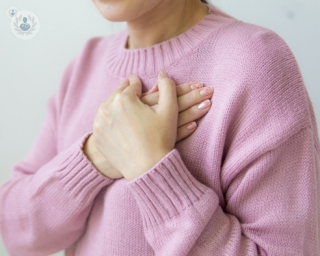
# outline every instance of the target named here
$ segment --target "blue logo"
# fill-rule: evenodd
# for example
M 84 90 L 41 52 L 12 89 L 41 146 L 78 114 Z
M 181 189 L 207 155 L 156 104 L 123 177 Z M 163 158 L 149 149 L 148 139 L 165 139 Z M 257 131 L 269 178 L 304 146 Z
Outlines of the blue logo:
M 23 21 L 24 23 L 20 25 L 20 29 L 24 30 L 22 31 L 27 31 L 30 27 L 30 26 L 27 22 L 27 18 L 25 17 L 24 16 Z
M 11 7 L 7 9 L 7 15 L 9 19 L 12 19 L 14 16 L 15 18 L 15 16 L 19 11 L 19 9 L 15 7 Z
M 23 23 L 20 24 L 20 27 L 19 24 L 20 20 L 21 22 L 22 17 L 23 16 L 18 14 L 16 18 L 15 19 L 14 23 L 15 29 L 18 33 L 18 34 L 25 35 L 31 35 L 36 29 L 37 21 L 36 23 L 33 16 L 32 18 L 29 14 L 28 17 L 32 25 L 30 26 L 31 25 L 27 23 L 28 20 L 25 16 L 23 19 Z
M 23 11 L 18 11 L 11 20 L 11 25 L 10 23 L 11 30 L 14 36 L 19 39 L 26 40 L 34 38 L 38 33 L 40 28 L 40 24 L 38 16 L 33 12 L 31 11 L 25 10 L 21 10 Z

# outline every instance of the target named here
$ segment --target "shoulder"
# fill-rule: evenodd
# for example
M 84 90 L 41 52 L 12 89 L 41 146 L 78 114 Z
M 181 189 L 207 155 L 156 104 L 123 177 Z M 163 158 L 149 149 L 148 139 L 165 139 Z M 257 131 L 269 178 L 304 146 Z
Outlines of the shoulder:
M 233 63 L 246 64 L 241 68 L 248 67 L 248 68 L 257 66 L 255 65 L 260 65 L 266 61 L 271 62 L 275 62 L 280 59 L 285 59 L 289 58 L 295 61 L 295 59 L 289 47 L 282 37 L 274 31 L 270 29 L 256 25 L 240 21 L 236 22 L 222 29 L 215 43 L 215 52 L 219 59 L 233 59 Z
M 221 85 L 221 91 L 226 91 L 230 92 L 230 99 L 234 113 L 231 117 L 230 122 L 233 123 L 233 127 L 240 127 L 246 131 L 253 128 L 261 134 L 268 134 L 265 137 L 265 145 L 273 146 L 280 143 L 304 127 L 311 126 L 312 120 L 312 106 L 309 105 L 309 97 L 300 70 L 299 66 L 291 50 L 285 41 L 275 32 L 269 29 L 255 25 L 243 22 L 238 22 L 222 30 L 216 41 L 214 52 L 215 59 L 214 72 L 215 80 L 220 81 Z M 240 137 L 251 138 L 248 134 L 239 132 L 239 130 L 232 130 L 232 133 Z
M 261 82 L 261 86 L 265 86 L 269 82 L 273 83 L 280 76 L 289 78 L 292 74 L 295 77 L 296 85 L 301 87 L 301 81 L 302 77 L 299 66 L 295 57 L 289 46 L 281 36 L 271 29 L 241 21 L 237 21 L 220 29 L 218 34 L 213 34 L 212 38 L 208 41 L 207 50 L 213 58 L 210 60 L 214 65 L 215 74 L 222 76 L 231 75 L 235 79 L 244 79 L 248 81 Z M 256 82 L 256 86 L 252 89 L 258 88 L 259 86 Z

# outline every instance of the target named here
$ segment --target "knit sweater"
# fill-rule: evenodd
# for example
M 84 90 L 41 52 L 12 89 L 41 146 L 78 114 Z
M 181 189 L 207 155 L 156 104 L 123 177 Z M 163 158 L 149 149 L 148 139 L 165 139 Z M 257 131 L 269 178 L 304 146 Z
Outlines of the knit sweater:
M 210 6 L 209 13 L 189 30 L 171 39 L 149 47 L 138 49 L 125 49 L 129 31 L 125 30 L 111 36 L 90 38 L 81 52 L 70 62 L 62 76 L 59 90 L 48 100 L 46 118 L 33 145 L 24 159 L 14 165 L 11 179 L 2 185 L 0 191 L 0 228 L 3 241 L 11 256 L 43 256 L 65 249 L 65 256 L 141 256 L 272 255 L 320 255 L 320 186 L 319 181 L 320 159 L 320 147 L 314 111 L 295 58 L 286 43 L 274 31 L 241 21 Z M 143 175 L 130 182 L 124 179 L 112 180 L 101 174 L 85 156 L 82 149 L 85 141 L 92 131 L 93 122 L 98 106 L 119 86 L 121 79 L 133 73 L 141 77 L 143 93 L 156 84 L 159 69 L 165 69 L 170 77 L 178 84 L 194 81 L 198 81 L 214 88 L 211 110 L 197 122 L 199 127 L 190 136 L 176 143 L 175 148 Z

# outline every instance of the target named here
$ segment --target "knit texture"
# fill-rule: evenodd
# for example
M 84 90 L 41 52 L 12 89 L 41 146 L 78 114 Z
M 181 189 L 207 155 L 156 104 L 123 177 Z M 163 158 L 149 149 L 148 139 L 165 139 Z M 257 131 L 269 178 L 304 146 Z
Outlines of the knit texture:
M 125 49 L 128 34 L 126 30 L 112 36 L 91 38 L 85 45 L 83 51 L 69 63 L 63 75 L 59 89 L 48 101 L 46 118 L 39 133 L 26 157 L 14 165 L 11 179 L 0 187 L 0 228 L 3 241 L 11 256 L 43 256 L 66 249 L 65 256 L 136 256 L 277 255 L 320 255 L 320 186 L 319 182 L 320 160 L 320 147 L 314 111 L 295 58 L 286 43 L 274 32 L 268 29 L 240 21 L 210 6 L 209 13 L 202 20 L 187 31 L 174 38 L 146 48 Z M 88 160 L 82 150 L 84 142 L 91 132 L 95 114 L 99 106 L 118 86 L 122 77 L 135 73 L 142 79 L 144 92 L 157 83 L 157 75 L 160 69 L 165 69 L 178 85 L 187 82 L 198 81 L 214 88 L 211 111 L 197 121 L 198 127 L 192 135 L 177 143 L 175 148 L 143 175 L 130 182 L 124 179 L 112 180 L 100 174 Z

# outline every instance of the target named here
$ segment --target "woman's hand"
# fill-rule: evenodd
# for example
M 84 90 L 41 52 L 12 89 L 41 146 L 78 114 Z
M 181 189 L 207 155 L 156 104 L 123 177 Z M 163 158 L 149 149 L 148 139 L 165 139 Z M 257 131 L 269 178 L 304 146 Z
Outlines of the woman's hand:
M 200 83 L 196 83 L 192 82 L 176 86 L 176 91 L 178 99 L 178 105 L 179 109 L 178 122 L 176 141 L 177 142 L 187 137 L 194 132 L 196 128 L 196 124 L 194 121 L 198 119 L 208 112 L 210 108 L 211 104 L 206 108 L 200 109 L 197 107 L 205 100 L 211 98 L 213 93 L 211 88 L 207 87 L 201 88 L 204 86 Z M 84 151 L 87 156 L 91 161 L 96 168 L 103 174 L 108 177 L 114 179 L 123 178 L 122 174 L 110 164 L 108 160 L 95 148 L 93 141 L 93 137 L 91 135 L 87 140 L 84 147 Z M 159 98 L 158 86 L 156 86 L 150 90 L 146 93 L 142 94 L 140 100 L 145 104 L 146 104 L 154 109 L 156 109 Z M 203 96 L 199 93 L 203 90 L 209 94 Z M 191 125 L 191 129 L 187 129 L 191 121 L 195 125 Z
M 175 86 L 178 99 L 178 105 L 179 109 L 178 122 L 177 134 L 176 143 L 192 134 L 195 131 L 196 125 L 195 119 L 196 120 L 200 118 L 209 111 L 211 104 L 210 99 L 213 94 L 213 89 L 209 87 L 205 87 L 200 83 L 190 82 Z M 142 102 L 150 106 L 154 109 L 156 108 L 159 99 L 158 84 L 151 89 L 147 92 L 142 94 L 141 99 Z
M 158 107 L 154 109 L 140 101 L 142 87 L 140 79 L 136 76 L 131 76 L 130 80 L 125 79 L 106 101 L 101 104 L 96 116 L 93 127 L 93 141 L 95 146 L 110 163 L 113 166 L 129 181 L 144 173 L 174 148 L 178 121 L 178 105 L 175 84 L 173 80 L 167 77 L 164 72 L 160 72 L 158 77 L 159 87 L 159 102 Z

